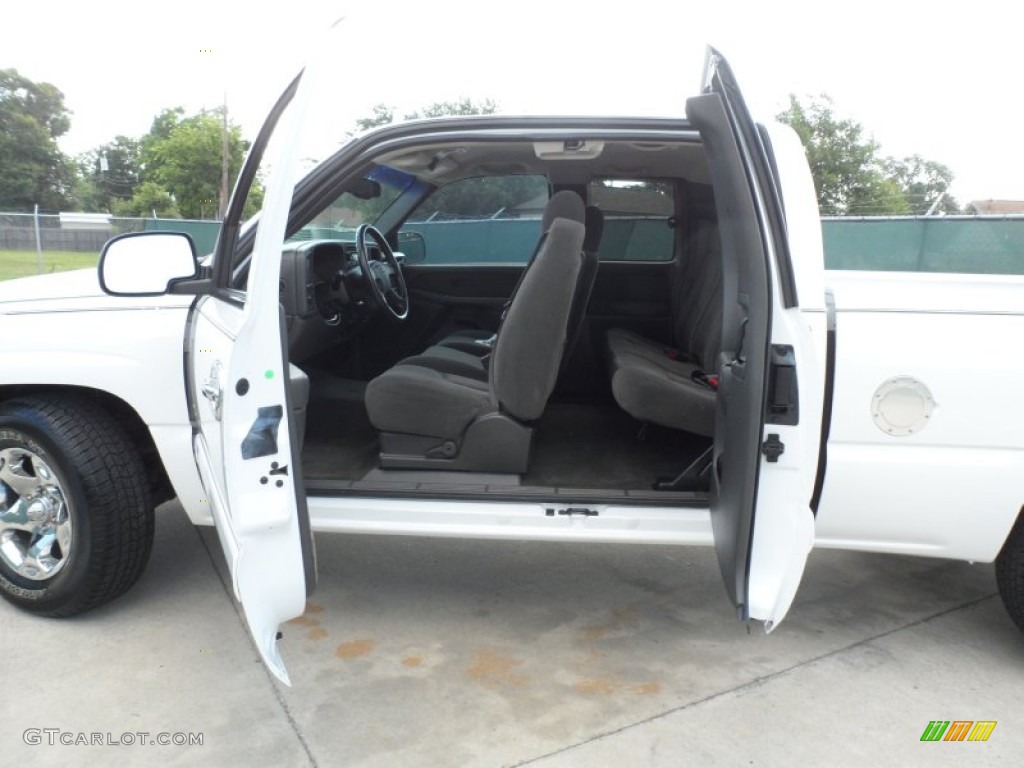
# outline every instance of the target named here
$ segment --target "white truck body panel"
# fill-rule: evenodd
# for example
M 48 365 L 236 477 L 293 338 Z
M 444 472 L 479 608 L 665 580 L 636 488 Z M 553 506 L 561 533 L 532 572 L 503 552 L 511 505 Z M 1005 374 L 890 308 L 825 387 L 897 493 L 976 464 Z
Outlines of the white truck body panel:
M 423 500 L 308 496 L 309 511 L 317 531 L 329 532 L 511 540 L 711 546 L 713 539 L 708 507 L 649 507 L 602 504 L 587 504 L 601 514 L 592 517 L 545 515 L 551 504 L 431 501 Z
M 834 291 L 837 308 L 837 371 L 824 493 L 815 523 L 815 546 L 990 562 L 998 552 L 1024 500 L 1019 478 L 1024 477 L 1024 376 L 1012 342 L 1024 334 L 1024 277 L 1004 276 L 850 272 L 826 272 L 826 283 Z M 122 299 L 102 295 L 93 270 L 0 283 L 0 307 L 8 341 L 0 355 L 0 386 L 32 384 L 88 387 L 113 394 L 131 406 L 148 426 L 176 494 L 193 524 L 213 524 L 212 514 L 196 470 L 179 356 L 189 297 Z M 554 526 L 522 527 L 522 513 L 504 504 L 482 504 L 464 536 L 544 538 L 707 545 L 711 540 L 707 515 L 676 509 L 681 524 L 645 530 L 646 507 L 619 507 L 625 522 L 596 532 L 593 519 L 576 519 L 553 534 Z M 433 502 L 313 497 L 308 498 L 313 530 L 460 536 L 449 523 L 432 518 Z M 917 434 L 898 439 L 884 434 L 872 423 L 870 405 L 875 388 L 889 377 L 912 373 L 929 385 L 936 399 L 935 422 Z M 806 227 L 792 227 L 790 235 L 798 278 L 804 268 L 798 241 Z M 803 322 L 809 327 L 825 314 L 805 307 L 814 296 L 800 293 Z M 31 336 L 32 343 L 15 347 L 11 340 Z M 392 505 L 393 513 L 382 520 L 380 506 Z M 814 391 L 803 381 L 802 399 Z
M 885 274 L 829 272 L 828 280 L 837 304 L 837 362 L 826 480 L 817 522 L 818 546 L 939 556 L 988 562 L 996 556 L 1024 502 L 1021 483 L 1024 473 L 1024 371 L 1013 345 L 1024 333 L 1024 282 L 1021 278 L 960 275 Z M 885 433 L 873 420 L 872 399 L 880 384 L 895 376 L 909 376 L 923 383 L 934 397 L 934 408 L 924 429 L 904 437 Z

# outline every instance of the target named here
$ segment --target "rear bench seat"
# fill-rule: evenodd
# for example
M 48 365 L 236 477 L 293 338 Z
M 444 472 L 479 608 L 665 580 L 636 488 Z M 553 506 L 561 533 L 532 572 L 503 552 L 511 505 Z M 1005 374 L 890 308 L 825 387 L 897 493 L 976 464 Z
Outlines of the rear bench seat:
M 674 346 L 670 347 L 625 329 L 610 329 L 607 334 L 607 354 L 613 396 L 620 407 L 636 419 L 707 436 L 713 436 L 715 416 L 715 392 L 705 375 L 715 373 L 721 344 L 722 296 L 721 251 L 717 228 L 712 222 L 701 222 L 688 241 L 688 261 L 679 279 L 674 312 Z

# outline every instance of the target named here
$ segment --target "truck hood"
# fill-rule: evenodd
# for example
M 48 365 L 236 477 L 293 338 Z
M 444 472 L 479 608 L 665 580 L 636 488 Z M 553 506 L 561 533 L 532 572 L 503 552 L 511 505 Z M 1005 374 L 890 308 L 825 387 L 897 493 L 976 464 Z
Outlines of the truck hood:
M 93 268 L 14 279 L 0 282 L 0 314 L 70 311 L 111 310 L 125 310 L 149 307 L 158 308 L 188 306 L 194 297 L 188 296 L 129 297 L 115 297 L 104 293 L 99 284 L 97 270 Z

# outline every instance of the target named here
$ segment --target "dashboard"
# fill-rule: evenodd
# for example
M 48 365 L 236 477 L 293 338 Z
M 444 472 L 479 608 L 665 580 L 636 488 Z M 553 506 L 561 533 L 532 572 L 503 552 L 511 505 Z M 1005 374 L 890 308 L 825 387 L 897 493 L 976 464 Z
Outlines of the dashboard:
M 286 318 L 291 359 L 300 360 L 326 348 L 349 335 L 378 311 L 366 285 L 353 242 L 332 241 L 287 242 L 282 253 L 279 294 Z M 380 257 L 371 245 L 369 258 Z

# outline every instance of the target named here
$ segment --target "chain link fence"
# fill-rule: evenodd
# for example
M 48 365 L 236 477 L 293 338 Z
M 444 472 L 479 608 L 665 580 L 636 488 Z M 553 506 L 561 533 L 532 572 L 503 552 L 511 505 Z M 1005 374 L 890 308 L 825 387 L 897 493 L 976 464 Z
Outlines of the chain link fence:
M 148 231 L 183 231 L 192 236 L 200 255 L 212 252 L 220 227 L 220 222 L 174 219 L 128 218 L 99 214 L 65 213 L 58 214 L 0 213 L 0 279 L 94 266 L 104 243 L 112 237 L 124 233 Z
M 106 240 L 114 235 L 124 232 L 143 231 L 143 219 L 122 219 L 93 215 L 27 214 L 9 213 L 0 215 L 0 250 L 34 252 L 39 248 L 43 251 L 99 252 Z

